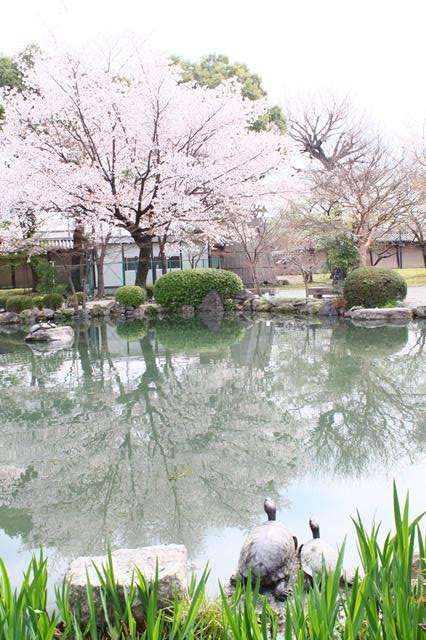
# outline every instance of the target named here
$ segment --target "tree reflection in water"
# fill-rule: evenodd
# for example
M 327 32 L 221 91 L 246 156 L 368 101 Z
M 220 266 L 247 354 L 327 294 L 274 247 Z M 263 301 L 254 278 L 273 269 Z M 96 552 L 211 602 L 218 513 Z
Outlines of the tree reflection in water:
M 299 321 L 238 323 L 227 322 L 213 333 L 196 321 L 164 321 L 155 324 L 138 339 L 121 338 L 115 327 L 105 323 L 80 326 L 74 348 L 47 354 L 33 354 L 18 335 L 0 336 L 0 464 L 30 469 L 25 480 L 1 498 L 0 528 L 21 534 L 30 548 L 40 544 L 56 548 L 62 557 L 102 552 L 108 543 L 128 547 L 161 542 L 184 542 L 192 557 L 198 552 L 207 527 L 247 527 L 257 521 L 263 495 L 275 495 L 314 465 L 316 472 L 350 477 L 365 474 L 374 466 L 408 462 L 424 452 L 426 404 L 425 326 L 362 328 L 341 322 L 320 324 Z

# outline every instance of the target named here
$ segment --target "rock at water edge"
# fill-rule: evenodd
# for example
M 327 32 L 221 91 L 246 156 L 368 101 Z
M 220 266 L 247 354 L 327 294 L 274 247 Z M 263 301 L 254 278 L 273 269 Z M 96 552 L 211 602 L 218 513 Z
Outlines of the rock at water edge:
M 74 331 L 72 327 L 68 326 L 64 326 L 58 327 L 54 326 L 46 327 L 43 322 L 37 329 L 31 330 L 24 340 L 27 342 L 50 342 L 59 343 L 65 346 L 72 346 L 74 339 Z
M 115 578 L 118 585 L 128 588 L 130 586 L 135 567 L 139 569 L 147 582 L 153 582 L 155 578 L 157 562 L 158 564 L 158 590 L 159 606 L 163 607 L 169 605 L 173 600 L 175 589 L 180 598 L 188 597 L 187 572 L 187 551 L 184 545 L 171 544 L 145 547 L 134 549 L 120 549 L 112 552 L 112 560 Z M 70 580 L 70 604 L 73 609 L 80 601 L 81 617 L 83 624 L 88 620 L 89 616 L 86 587 L 86 568 L 93 590 L 94 600 L 97 613 L 100 620 L 103 612 L 100 591 L 100 580 L 93 565 L 93 561 L 99 569 L 107 564 L 107 556 L 92 557 L 80 557 L 73 561 L 66 577 Z M 141 604 L 135 597 L 133 612 L 136 622 L 141 623 L 143 619 Z

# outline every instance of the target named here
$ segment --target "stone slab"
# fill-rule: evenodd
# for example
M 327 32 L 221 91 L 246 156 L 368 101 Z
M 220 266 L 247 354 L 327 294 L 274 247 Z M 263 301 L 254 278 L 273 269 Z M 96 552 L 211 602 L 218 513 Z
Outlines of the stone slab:
M 172 601 L 176 590 L 180 598 L 187 598 L 188 594 L 187 573 L 187 551 L 185 546 L 174 544 L 143 547 L 134 549 L 119 549 L 112 552 L 112 562 L 117 585 L 128 588 L 134 574 L 136 581 L 135 566 L 139 569 L 147 582 L 153 582 L 155 578 L 157 562 L 158 564 L 158 591 L 159 603 L 161 607 L 169 605 Z M 67 576 L 70 581 L 70 602 L 73 609 L 79 602 L 83 624 L 88 618 L 88 611 L 86 587 L 86 570 L 93 589 L 95 607 L 100 617 L 102 613 L 102 605 L 100 595 L 100 580 L 93 563 L 100 569 L 107 564 L 107 556 L 99 556 L 95 557 L 79 557 L 71 563 Z M 135 601 L 133 613 L 137 622 L 143 619 L 140 602 Z
M 366 321 L 389 320 L 410 320 L 413 314 L 412 310 L 406 307 L 396 307 L 394 308 L 362 308 L 351 310 L 350 317 L 355 321 Z

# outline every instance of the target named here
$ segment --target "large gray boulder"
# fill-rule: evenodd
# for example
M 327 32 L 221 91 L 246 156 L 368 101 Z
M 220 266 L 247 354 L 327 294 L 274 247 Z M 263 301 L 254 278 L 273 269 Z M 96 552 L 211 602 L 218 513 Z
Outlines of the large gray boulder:
M 247 300 L 251 299 L 255 297 L 254 293 L 246 289 L 242 289 L 244 290 L 239 291 L 234 297 L 235 302 L 239 303 L 243 303 Z
M 351 319 L 355 321 L 400 320 L 404 320 L 409 321 L 412 317 L 412 310 L 405 307 L 397 307 L 393 308 L 358 308 L 351 311 L 350 315 Z
M 200 304 L 197 308 L 197 313 L 200 315 L 210 314 L 222 317 L 224 314 L 224 307 L 221 299 L 219 295 L 215 289 L 211 289 L 204 297 Z
M 114 300 L 102 299 L 101 300 L 86 302 L 86 310 L 91 317 L 105 317 L 110 315 L 116 304 Z
M 34 342 L 54 343 L 66 347 L 72 346 L 74 339 L 74 331 L 72 327 L 68 326 L 62 326 L 58 327 L 52 323 L 41 323 L 32 326 L 29 333 L 24 340 L 29 343 Z
M 188 594 L 187 573 L 187 551 L 185 546 L 174 544 L 143 547 L 135 549 L 119 549 L 112 552 L 112 561 L 114 573 L 117 584 L 128 589 L 132 581 L 132 576 L 136 582 L 135 566 L 139 569 L 147 582 L 153 582 L 156 574 L 156 567 L 158 562 L 158 588 L 159 606 L 164 607 L 171 604 L 176 590 L 180 598 L 187 598 Z M 101 584 L 93 563 L 100 569 L 107 564 L 107 556 L 79 557 L 71 563 L 67 576 L 70 581 L 70 604 L 73 609 L 80 603 L 82 624 L 87 621 L 89 616 L 86 587 L 86 569 L 93 590 L 95 606 L 101 620 L 102 608 L 100 590 Z M 144 620 L 140 602 L 135 600 L 133 614 L 138 624 Z
M 55 316 L 55 312 L 53 309 L 47 308 L 43 308 L 40 312 L 38 317 L 48 320 L 53 320 L 53 319 Z
M 15 324 L 20 322 L 20 318 L 19 314 L 13 312 L 3 311 L 1 312 L 0 313 L 0 325 L 2 325 Z
M 414 316 L 421 319 L 425 319 L 426 317 L 426 305 L 420 305 L 413 308 L 413 312 Z
M 270 312 L 273 306 L 272 302 L 271 302 L 265 298 L 256 298 L 252 299 L 252 309 L 256 311 L 257 312 Z
M 338 315 L 338 311 L 335 302 L 331 300 L 325 300 L 321 305 L 319 309 L 319 316 L 330 317 L 337 317 Z

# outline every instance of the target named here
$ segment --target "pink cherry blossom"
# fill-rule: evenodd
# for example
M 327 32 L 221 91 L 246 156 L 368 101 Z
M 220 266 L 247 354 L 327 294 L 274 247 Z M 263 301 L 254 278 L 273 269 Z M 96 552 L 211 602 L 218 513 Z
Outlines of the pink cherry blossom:
M 93 234 L 104 237 L 112 227 L 120 227 L 131 235 L 141 251 L 141 281 L 153 236 L 168 233 L 172 243 L 181 242 L 196 246 L 199 240 L 192 241 L 195 232 L 206 241 L 232 240 L 232 225 L 228 222 L 242 217 L 246 222 L 261 207 L 280 207 L 293 187 L 289 144 L 286 138 L 272 132 L 254 132 L 247 127 L 268 107 L 265 100 L 251 101 L 243 98 L 238 84 L 230 81 L 213 90 L 180 82 L 179 70 L 166 60 L 133 59 L 128 75 L 109 69 L 83 53 L 79 58 L 64 54 L 38 55 L 33 67 L 27 70 L 25 81 L 30 90 L 24 93 L 11 92 L 0 97 L 8 115 L 0 137 L 0 239 L 3 249 L 28 243 L 31 236 L 35 246 L 43 228 L 53 223 L 54 215 L 71 216 Z M 27 223 L 29 211 L 32 219 L 31 233 Z

